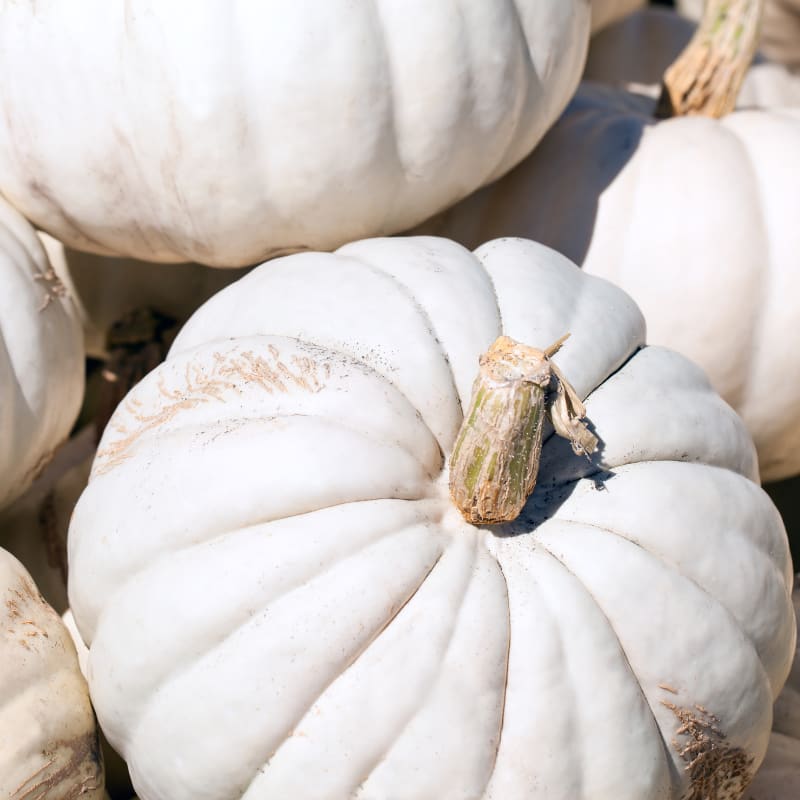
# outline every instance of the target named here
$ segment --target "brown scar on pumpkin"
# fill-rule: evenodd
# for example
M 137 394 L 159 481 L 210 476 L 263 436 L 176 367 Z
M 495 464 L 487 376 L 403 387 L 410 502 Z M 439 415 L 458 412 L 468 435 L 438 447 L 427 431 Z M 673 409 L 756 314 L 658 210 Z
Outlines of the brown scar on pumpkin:
M 242 392 L 242 385 L 261 387 L 267 394 L 285 393 L 295 389 L 315 393 L 321 391 L 330 375 L 330 365 L 321 365 L 311 357 L 294 355 L 288 364 L 280 358 L 280 353 L 274 345 L 269 345 L 268 350 L 273 363 L 249 350 L 225 355 L 218 352 L 213 355 L 213 368 L 208 372 L 199 364 L 188 362 L 184 371 L 184 385 L 176 388 L 168 387 L 163 375 L 159 376 L 157 386 L 159 394 L 168 401 L 158 412 L 148 415 L 141 411 L 141 401 L 132 398 L 126 402 L 124 408 L 128 416 L 140 424 L 132 431 L 123 423 L 114 423 L 113 430 L 124 437 L 98 451 L 93 474 L 105 474 L 128 458 L 132 447 L 144 434 L 166 424 L 183 411 L 210 402 L 224 402 L 226 392 Z
M 53 268 L 51 267 L 43 272 L 39 272 L 33 276 L 33 280 L 43 284 L 45 291 L 43 299 L 37 310 L 40 312 L 44 311 L 48 306 L 58 298 L 64 298 L 70 296 L 67 288 L 58 276 Z
M 672 746 L 685 765 L 684 770 L 689 774 L 690 786 L 680 800 L 739 800 L 752 780 L 754 757 L 740 747 L 728 743 L 719 718 L 699 703 L 690 708 L 681 707 L 671 701 L 661 700 L 661 704 L 672 712 L 680 723 L 671 742 Z
M 58 793 L 59 800 L 75 800 L 91 792 L 102 790 L 104 786 L 103 764 L 97 731 L 68 740 L 59 740 L 51 743 L 42 752 L 42 757 L 47 759 L 43 765 L 23 781 L 10 796 L 9 800 L 46 800 L 51 792 Z M 70 754 L 66 759 L 59 759 L 56 754 L 61 748 Z M 63 762 L 48 774 L 44 773 L 59 762 Z M 77 778 L 82 773 L 86 773 L 79 782 Z

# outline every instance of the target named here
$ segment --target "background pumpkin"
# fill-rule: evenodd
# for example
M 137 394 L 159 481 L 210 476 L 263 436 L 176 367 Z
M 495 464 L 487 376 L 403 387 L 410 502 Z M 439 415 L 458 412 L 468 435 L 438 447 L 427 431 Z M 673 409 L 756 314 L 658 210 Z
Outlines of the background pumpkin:
M 0 549 L 0 624 L 0 662 L 3 666 L 0 686 L 0 796 L 13 800 L 37 797 L 59 800 L 71 800 L 78 797 L 88 800 L 102 800 L 104 789 L 103 769 L 98 746 L 96 723 L 89 699 L 88 688 L 78 666 L 77 656 L 69 634 L 56 613 L 45 603 L 27 571 L 13 556 Z
M 483 798 L 679 798 L 717 782 L 730 790 L 758 765 L 768 741 L 772 701 L 785 679 L 794 646 L 790 560 L 779 515 L 756 483 L 755 453 L 741 421 L 710 389 L 702 373 L 679 355 L 643 344 L 644 320 L 627 295 L 532 241 L 489 242 L 473 254 L 444 239 L 363 240 L 329 254 L 301 254 L 272 261 L 216 295 L 184 326 L 167 361 L 134 389 L 109 424 L 70 529 L 70 599 L 81 633 L 90 644 L 89 679 L 101 725 L 128 765 L 142 800 L 258 797 Z M 555 359 L 581 395 L 603 447 L 591 459 L 574 455 L 564 440 L 548 437 L 542 450 L 539 483 L 520 520 L 492 532 L 466 524 L 448 500 L 446 464 L 481 353 L 502 331 L 523 342 L 548 344 L 568 330 L 571 336 Z M 713 713 L 728 736 L 724 743 L 702 734 Z M 688 766 L 691 747 L 706 771 L 706 782 Z
M 0 354 L 0 507 L 7 505 L 30 485 L 68 434 L 79 410 L 83 391 L 84 355 L 80 323 L 75 309 L 61 282 L 54 272 L 32 226 L 6 203 L 0 200 Z
M 397 232 L 417 223 L 508 170 L 532 149 L 572 95 L 585 59 L 590 20 L 588 0 L 456 0 L 446 3 L 411 0 L 399 3 L 308 0 L 296 3 L 214 0 L 195 3 L 189 16 L 183 4 L 137 0 L 124 4 L 85 0 L 79 11 L 54 2 L 32 5 L 2 0 L 0 72 L 25 75 L 25 80 L 3 82 L 0 104 L 8 124 L 0 129 L 0 191 L 35 224 L 76 249 L 160 261 L 192 261 L 226 267 L 251 264 L 289 249 L 330 248 L 364 235 Z

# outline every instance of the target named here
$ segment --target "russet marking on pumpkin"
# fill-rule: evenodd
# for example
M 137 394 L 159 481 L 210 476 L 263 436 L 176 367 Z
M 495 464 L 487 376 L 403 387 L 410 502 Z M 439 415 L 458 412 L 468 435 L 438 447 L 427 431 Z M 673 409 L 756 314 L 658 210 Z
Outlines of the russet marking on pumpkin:
M 33 279 L 44 284 L 45 294 L 41 304 L 38 309 L 39 313 L 43 311 L 53 302 L 58 298 L 63 298 L 69 296 L 68 290 L 56 273 L 52 267 L 44 271 L 34 275 Z
M 42 755 L 47 758 L 43 765 L 22 782 L 12 793 L 10 800 L 44 800 L 53 792 L 62 800 L 73 800 L 100 789 L 103 785 L 102 761 L 97 734 L 93 732 L 72 739 L 53 742 Z M 78 782 L 77 778 L 80 773 L 84 773 L 84 777 Z
M 473 386 L 472 397 L 450 459 L 450 496 L 463 517 L 472 524 L 496 524 L 516 519 L 534 487 L 539 467 L 547 389 L 554 378 L 557 386 L 556 397 L 548 409 L 556 431 L 561 436 L 570 440 L 576 454 L 590 454 L 596 449 L 597 440 L 581 420 L 586 411 L 576 392 L 550 358 L 558 351 L 570 334 L 566 334 L 543 351 L 520 343 L 506 336 L 499 337 L 479 360 L 479 373 Z
M 271 395 L 277 392 L 285 393 L 295 389 L 312 393 L 321 392 L 330 376 L 330 364 L 320 364 L 311 357 L 294 355 L 290 360 L 291 366 L 281 360 L 279 351 L 273 344 L 267 348 L 273 363 L 251 351 L 228 353 L 215 353 L 211 370 L 207 371 L 200 365 L 191 362 L 186 365 L 183 386 L 175 388 L 168 387 L 163 375 L 159 375 L 157 386 L 158 392 L 167 402 L 150 415 L 143 411 L 141 402 L 134 398 L 128 399 L 125 404 L 127 415 L 139 424 L 132 430 L 123 424 L 114 424 L 114 431 L 124 436 L 98 451 L 93 474 L 104 474 L 129 457 L 132 446 L 142 435 L 167 423 L 183 411 L 210 402 L 224 402 L 226 393 L 241 392 L 243 385 L 259 387 Z
M 681 800 L 738 800 L 752 780 L 754 759 L 743 748 L 727 744 L 726 736 L 720 725 L 720 719 L 699 703 L 694 704 L 692 708 L 682 707 L 671 701 L 661 700 L 661 704 L 672 712 L 680 723 L 671 744 L 685 764 L 684 770 L 689 774 L 691 785 Z

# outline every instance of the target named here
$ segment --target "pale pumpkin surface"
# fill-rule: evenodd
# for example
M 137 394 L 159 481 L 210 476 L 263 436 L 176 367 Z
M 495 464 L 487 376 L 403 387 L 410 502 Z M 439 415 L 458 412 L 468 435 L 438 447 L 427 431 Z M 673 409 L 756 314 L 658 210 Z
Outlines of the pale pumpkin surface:
M 696 29 L 696 24 L 671 10 L 660 8 L 647 8 L 633 13 L 604 29 L 592 38 L 583 78 L 618 86 L 657 98 L 660 91 L 663 74 L 688 43 Z M 800 106 L 800 76 L 793 74 L 782 65 L 769 62 L 759 55 L 747 73 L 737 99 L 737 105 L 741 108 L 753 107 Z
M 260 798 L 407 800 L 668 800 L 694 796 L 679 715 L 716 715 L 724 733 L 718 775 L 729 790 L 758 765 L 768 742 L 772 703 L 786 678 L 794 646 L 790 558 L 780 517 L 758 484 L 755 451 L 740 420 L 710 388 L 701 371 L 676 353 L 644 345 L 644 319 L 627 295 L 539 244 L 518 240 L 490 242 L 472 254 L 450 241 L 424 238 L 362 240 L 330 254 L 300 254 L 272 261 L 216 295 L 187 322 L 167 361 L 134 388 L 106 428 L 89 484 L 77 505 L 70 530 L 70 599 L 76 622 L 90 647 L 88 677 L 101 726 L 127 762 L 141 800 Z M 538 486 L 517 522 L 492 529 L 467 525 L 449 501 L 447 462 L 482 354 L 500 333 L 545 347 L 566 332 L 572 334 L 554 359 L 582 397 L 602 448 L 591 458 L 575 456 L 566 440 L 545 435 Z
M 633 296 L 647 319 L 649 341 L 683 352 L 706 370 L 715 388 L 742 416 L 756 442 L 763 480 L 774 480 L 800 472 L 800 352 L 789 334 L 800 322 L 800 272 L 797 268 L 800 237 L 797 215 L 800 178 L 800 109 L 740 110 L 718 121 L 697 117 L 673 119 L 658 123 L 652 117 L 654 101 L 644 96 L 585 82 L 561 119 L 532 155 L 506 177 L 420 227 L 425 232 L 446 235 L 470 247 L 495 236 L 523 236 L 540 240 L 570 257 L 587 272 L 611 280 Z
M 95 719 L 89 700 L 88 688 L 79 668 L 77 655 L 69 634 L 58 615 L 44 601 L 27 571 L 13 556 L 0 549 L 0 709 L 0 797 L 10 800 L 102 800 L 104 793 L 103 767 L 99 749 Z
M 0 507 L 5 506 L 26 489 L 45 466 L 68 433 L 78 413 L 83 393 L 84 357 L 80 321 L 65 287 L 53 270 L 32 226 L 0 198 L 0 362 Z
M 584 63 L 591 12 L 588 0 L 266 0 L 198 0 L 190 6 L 176 0 L 82 0 L 79 7 L 54 0 L 30 3 L 1 0 L 0 73 L 26 79 L 2 82 L 0 102 L 5 123 L 0 130 L 0 192 L 40 227 L 74 248 L 153 261 L 192 261 L 224 267 L 253 264 L 282 251 L 331 248 L 362 236 L 400 231 L 441 210 L 511 168 L 532 149 L 572 96 Z

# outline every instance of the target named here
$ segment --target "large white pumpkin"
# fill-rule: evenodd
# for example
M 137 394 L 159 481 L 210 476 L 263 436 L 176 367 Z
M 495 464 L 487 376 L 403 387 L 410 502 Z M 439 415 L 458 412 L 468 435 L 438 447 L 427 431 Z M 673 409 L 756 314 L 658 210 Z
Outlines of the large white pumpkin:
M 257 798 L 437 800 L 677 800 L 717 786 L 717 798 L 731 798 L 764 756 L 774 700 L 788 672 L 794 645 L 790 558 L 780 516 L 758 484 L 755 451 L 740 419 L 711 389 L 701 371 L 677 353 L 644 345 L 645 321 L 628 296 L 541 245 L 521 240 L 494 241 L 472 253 L 445 239 L 423 238 L 361 240 L 330 254 L 299 254 L 272 261 L 216 295 L 184 326 L 167 361 L 135 387 L 109 423 L 70 528 L 70 601 L 82 635 L 90 645 L 88 677 L 101 726 L 127 762 L 142 800 Z M 468 525 L 449 501 L 447 463 L 482 352 L 502 333 L 544 348 L 567 331 L 572 334 L 554 360 L 586 402 L 587 416 L 602 444 L 591 458 L 575 456 L 565 439 L 545 437 L 537 488 L 517 522 L 493 528 Z
M 104 777 L 95 719 L 90 702 L 87 684 L 80 671 L 77 656 L 69 634 L 58 615 L 44 602 L 27 570 L 12 556 L 0 548 L 0 739 L 0 796 L 6 800 L 103 800 Z
M 586 272 L 609 279 L 630 293 L 646 315 L 649 342 L 669 346 L 689 356 L 706 370 L 715 388 L 742 415 L 756 442 L 763 480 L 774 480 L 800 472 L 800 351 L 787 333 L 800 325 L 800 271 L 797 266 L 800 238 L 797 216 L 800 179 L 800 109 L 740 110 L 717 121 L 698 117 L 654 121 L 652 98 L 585 82 L 561 119 L 530 157 L 503 179 L 481 191 L 420 228 L 473 246 L 495 236 L 522 236 L 539 239 L 579 263 Z
M 70 298 L 52 268 L 33 228 L 6 203 L 0 200 L 0 507 L 5 506 L 27 488 L 53 455 L 54 451 L 67 436 L 79 410 L 83 393 L 84 355 L 80 321 Z
M 1 0 L 0 73 L 25 77 L 2 82 L 0 102 L 5 123 L 0 129 L 0 192 L 40 227 L 75 248 L 158 261 L 192 261 L 219 266 L 249 265 L 282 251 L 310 248 L 328 249 L 358 237 L 406 229 L 504 173 L 529 152 L 565 106 L 583 70 L 591 13 L 588 0 L 293 0 L 198 0 L 189 6 L 176 0 L 83 0 L 79 6 L 53 1 L 30 3 Z

